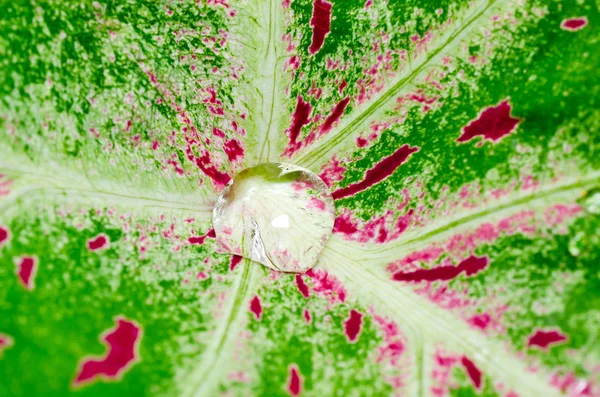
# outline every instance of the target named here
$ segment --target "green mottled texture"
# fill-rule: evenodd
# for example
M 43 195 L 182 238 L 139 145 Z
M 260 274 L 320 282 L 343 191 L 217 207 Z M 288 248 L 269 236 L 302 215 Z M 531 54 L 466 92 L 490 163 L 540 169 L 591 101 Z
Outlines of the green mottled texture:
M 69 1 L 7 2 L 0 17 L 0 396 L 74 395 L 223 396 L 503 396 L 600 396 L 600 288 L 598 271 L 600 232 L 597 191 L 600 184 L 600 76 L 600 17 L 598 1 L 487 0 L 331 0 L 331 18 L 321 14 L 313 27 L 313 10 L 328 4 L 323 0 L 251 0 Z M 337 223 L 313 271 L 299 276 L 275 272 L 225 252 L 211 231 L 212 211 L 219 194 L 233 175 L 259 162 L 292 162 L 322 176 L 336 196 Z M 506 100 L 516 127 L 491 140 L 480 135 L 459 143 L 465 128 Z M 141 333 L 112 351 L 105 342 L 122 318 Z M 309 52 L 316 31 L 330 22 L 330 30 L 315 55 Z M 405 146 L 419 149 L 401 161 L 378 164 Z M 20 265 L 24 257 L 35 257 L 36 268 L 27 281 Z M 490 134 L 508 118 L 481 122 L 480 134 Z M 97 369 L 87 383 L 76 382 L 84 362 Z M 326 129 L 324 123 L 341 101 L 349 104 Z M 309 105 L 306 115 L 295 114 L 299 96 Z M 104 235 L 108 244 L 93 251 L 88 244 Z M 565 22 L 580 17 L 581 27 L 569 30 Z M 342 189 L 358 185 L 361 191 L 345 194 Z

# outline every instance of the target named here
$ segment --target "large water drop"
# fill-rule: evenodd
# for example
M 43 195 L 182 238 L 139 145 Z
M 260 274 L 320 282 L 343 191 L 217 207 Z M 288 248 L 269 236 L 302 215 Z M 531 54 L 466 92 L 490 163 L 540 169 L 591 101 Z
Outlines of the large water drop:
M 335 211 L 332 197 L 327 186 L 317 175 L 306 169 L 295 165 L 283 163 L 264 163 L 241 172 L 233 178 L 220 195 L 213 213 L 213 225 L 217 239 L 224 249 L 232 253 L 243 256 L 275 270 L 298 273 L 306 271 L 314 266 L 325 244 L 332 232 Z

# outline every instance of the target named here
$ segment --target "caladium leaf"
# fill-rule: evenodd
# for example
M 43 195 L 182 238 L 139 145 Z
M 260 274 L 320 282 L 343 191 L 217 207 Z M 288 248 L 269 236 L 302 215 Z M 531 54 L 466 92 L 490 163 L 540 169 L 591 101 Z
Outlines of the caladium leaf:
M 599 30 L 598 2 L 527 1 L 229 0 L 139 2 L 121 1 L 13 3 L 4 7 L 0 22 L 1 89 L 0 166 L 0 395 L 132 394 L 165 395 L 227 395 L 600 396 L 598 327 L 600 316 L 598 187 L 600 183 Z M 211 213 L 219 193 L 237 172 L 264 162 L 291 162 L 319 174 L 331 190 L 337 211 L 334 231 L 315 268 L 301 275 L 279 273 L 221 250 L 211 226 Z

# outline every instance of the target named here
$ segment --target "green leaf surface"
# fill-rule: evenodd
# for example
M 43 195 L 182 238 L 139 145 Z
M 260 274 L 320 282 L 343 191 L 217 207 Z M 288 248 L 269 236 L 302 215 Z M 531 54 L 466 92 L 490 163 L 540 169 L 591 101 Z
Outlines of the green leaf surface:
M 511 0 L 283 0 L 71 1 L 6 2 L 0 20 L 0 380 L 0 395 L 353 396 L 600 396 L 600 223 L 597 189 L 600 185 L 600 5 L 595 1 Z M 261 162 L 291 162 L 319 174 L 331 189 L 337 211 L 334 232 L 314 269 L 298 275 L 277 272 L 223 251 L 212 232 L 212 209 L 221 190 L 236 173 Z

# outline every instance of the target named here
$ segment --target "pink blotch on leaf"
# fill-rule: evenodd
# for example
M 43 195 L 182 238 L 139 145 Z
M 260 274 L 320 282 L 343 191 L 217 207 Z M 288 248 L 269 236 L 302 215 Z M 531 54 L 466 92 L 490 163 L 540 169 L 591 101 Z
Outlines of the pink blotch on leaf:
M 330 187 L 334 184 L 342 180 L 346 169 L 341 163 L 341 161 L 337 159 L 335 154 L 330 161 L 322 167 L 320 177 L 326 184 L 326 185 Z
M 543 330 L 538 330 L 528 338 L 527 346 L 531 348 L 532 347 L 538 347 L 542 349 L 547 350 L 550 345 L 560 344 L 564 342 L 569 338 L 561 333 L 555 330 L 551 330 L 547 331 Z
M 302 295 L 306 298 L 310 297 L 309 289 L 305 282 L 300 274 L 296 274 L 295 279 L 296 284 L 298 289 Z
M 325 38 L 330 33 L 332 4 L 324 0 L 314 0 L 313 7 L 312 17 L 310 21 L 310 25 L 312 29 L 312 40 L 309 48 L 309 52 L 312 56 L 319 51 L 323 45 Z
M 325 134 L 330 131 L 332 127 L 340 118 L 343 114 L 346 108 L 350 101 L 350 97 L 346 97 L 339 102 L 333 109 L 331 113 L 325 120 L 320 129 L 320 134 Z
M 7 242 L 10 236 L 10 234 L 8 228 L 1 226 L 0 227 L 0 247 L 5 243 Z
M 94 251 L 102 249 L 107 248 L 109 244 L 109 240 L 108 237 L 104 234 L 100 234 L 95 237 L 92 238 L 87 241 L 87 246 L 90 251 Z
M 346 291 L 339 281 L 329 274 L 324 270 L 318 270 L 310 269 L 305 274 L 312 279 L 312 288 L 313 292 L 319 295 L 328 297 L 332 303 L 338 300 L 343 303 L 346 297 Z
M 120 379 L 124 372 L 132 366 L 139 358 L 138 350 L 141 337 L 141 328 L 134 322 L 121 317 L 117 319 L 116 327 L 106 332 L 102 338 L 105 343 L 108 347 L 108 352 L 103 358 L 99 358 L 84 359 L 77 374 L 74 384 L 77 385 L 94 380 L 99 377 L 109 380 L 116 380 Z
M 226 142 L 224 146 L 224 150 L 227 155 L 230 162 L 234 162 L 238 160 L 238 159 L 242 159 L 244 155 L 244 151 L 238 140 L 232 139 Z
M 0 334 L 0 357 L 1 357 L 3 350 L 4 350 L 12 346 L 14 342 L 13 343 L 13 339 L 9 336 L 5 334 Z
M 482 380 L 482 373 L 476 365 L 469 359 L 463 356 L 461 362 L 473 384 L 477 389 L 480 389 Z
M 406 161 L 411 154 L 418 151 L 418 148 L 405 145 L 398 149 L 392 154 L 384 159 L 366 172 L 364 178 L 361 182 L 355 183 L 343 188 L 336 190 L 332 193 L 332 197 L 337 200 L 354 195 L 380 182 L 393 174 L 397 168 Z
M 215 238 L 216 236 L 214 229 L 210 229 L 205 235 L 199 236 L 193 236 L 188 238 L 188 241 L 190 244 L 201 245 L 205 242 L 206 238 Z
M 19 279 L 26 289 L 31 290 L 34 288 L 34 280 L 37 270 L 38 265 L 37 263 L 37 259 L 33 257 L 23 257 L 17 264 L 17 274 Z
M 393 275 L 393 279 L 397 281 L 417 282 L 424 281 L 446 281 L 455 278 L 460 274 L 464 272 L 468 276 L 474 275 L 487 267 L 488 263 L 488 257 L 480 257 L 470 256 L 470 257 L 462 261 L 456 266 L 440 266 L 429 269 L 420 269 L 413 272 L 398 272 Z
M 257 320 L 260 320 L 262 313 L 263 310 L 261 304 L 260 297 L 256 296 L 251 300 L 250 305 L 250 310 L 254 315 Z
M 230 180 L 230 176 L 226 173 L 222 172 L 217 169 L 213 163 L 212 159 L 209 152 L 205 150 L 200 157 L 196 157 L 192 155 L 188 155 L 194 162 L 199 169 L 207 176 L 211 179 L 216 188 L 220 188 L 224 187 Z
M 242 259 L 242 256 L 237 255 L 233 255 L 231 259 L 230 266 L 230 271 L 234 271 L 237 266 L 238 266 Z
M 310 312 L 306 309 L 305 309 L 303 314 L 306 322 L 308 325 L 311 321 L 311 316 Z
M 292 122 L 288 130 L 289 142 L 289 147 L 286 152 L 287 154 L 291 154 L 299 148 L 298 138 L 301 130 L 304 125 L 308 124 L 310 115 L 312 111 L 312 107 L 309 102 L 305 102 L 302 96 L 300 94 L 297 98 L 297 102 L 296 107 L 294 113 L 292 117 Z
M 564 30 L 571 31 L 571 32 L 580 30 L 587 26 L 588 22 L 588 21 L 587 17 L 576 17 L 572 18 L 566 19 L 561 22 L 561 28 Z
M 363 314 L 353 309 L 350 312 L 349 318 L 345 321 L 344 325 L 345 329 L 345 333 L 347 337 L 350 342 L 354 342 L 356 341 L 361 330 L 362 324 Z
M 521 119 L 515 118 L 510 115 L 511 107 L 507 99 L 496 106 L 489 107 L 482 111 L 477 119 L 470 122 L 463 130 L 462 135 L 456 140 L 459 142 L 465 142 L 470 140 L 477 136 L 481 136 L 486 139 L 496 142 L 506 135 L 512 132 L 521 121 Z
M 491 316 L 486 313 L 482 313 L 484 314 L 479 314 L 472 317 L 467 321 L 473 326 L 482 330 L 486 330 L 490 324 L 491 322 Z
M 288 383 L 288 390 L 291 396 L 295 397 L 300 395 L 302 388 L 302 381 L 300 376 L 299 371 L 296 365 L 292 365 L 290 368 Z
M 326 205 L 325 201 L 322 200 L 315 197 L 310 197 L 309 200 L 307 207 L 308 209 L 312 209 L 320 211 L 325 211 L 326 209 Z

